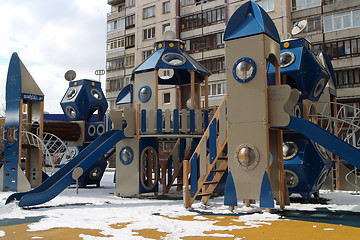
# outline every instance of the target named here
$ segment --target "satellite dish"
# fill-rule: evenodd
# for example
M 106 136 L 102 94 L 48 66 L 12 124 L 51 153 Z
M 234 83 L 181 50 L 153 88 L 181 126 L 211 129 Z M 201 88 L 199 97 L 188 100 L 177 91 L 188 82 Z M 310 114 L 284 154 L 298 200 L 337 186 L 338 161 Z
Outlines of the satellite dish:
M 176 35 L 175 32 L 174 32 L 170 30 L 166 30 L 163 34 L 163 39 L 166 40 L 171 40 L 176 39 Z
M 299 22 L 297 22 L 295 23 L 293 28 L 291 32 L 293 36 L 298 34 L 304 30 L 307 25 L 307 20 L 303 20 Z
M 65 76 L 64 76 L 67 81 L 73 81 L 76 77 L 76 72 L 73 70 L 68 70 L 65 74 Z

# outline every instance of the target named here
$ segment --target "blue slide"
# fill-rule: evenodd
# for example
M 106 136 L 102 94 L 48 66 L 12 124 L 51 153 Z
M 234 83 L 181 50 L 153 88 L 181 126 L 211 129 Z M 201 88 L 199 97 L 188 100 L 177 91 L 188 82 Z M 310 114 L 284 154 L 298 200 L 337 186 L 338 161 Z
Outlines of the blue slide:
M 113 130 L 104 133 L 93 142 L 79 153 L 76 157 L 60 169 L 53 175 L 36 188 L 28 192 L 14 193 L 6 200 L 6 204 L 14 200 L 19 200 L 19 206 L 22 207 L 41 204 L 51 200 L 59 194 L 66 188 L 74 182 L 72 175 L 75 168 L 80 167 L 82 168 L 84 172 L 94 164 L 119 141 L 125 138 L 123 130 Z
M 303 135 L 316 142 L 325 148 L 346 161 L 351 164 L 357 168 L 360 168 L 360 151 L 351 145 L 342 140 L 326 130 L 319 126 L 307 120 L 291 116 L 290 117 L 291 119 L 289 125 L 285 127 L 281 127 L 284 129 L 288 129 L 293 130 Z

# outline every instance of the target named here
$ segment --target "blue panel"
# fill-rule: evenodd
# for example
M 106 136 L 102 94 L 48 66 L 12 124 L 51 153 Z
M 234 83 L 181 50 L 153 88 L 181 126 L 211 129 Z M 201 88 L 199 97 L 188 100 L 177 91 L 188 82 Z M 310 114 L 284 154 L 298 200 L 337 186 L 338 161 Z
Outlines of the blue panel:
M 121 102 L 122 103 L 132 103 L 133 101 L 133 84 L 129 84 L 127 85 L 122 89 L 118 95 L 116 100 L 115 103 L 118 104 Z M 127 101 L 121 101 L 126 99 L 124 99 L 124 98 L 129 95 L 130 95 L 130 99 L 128 99 L 129 101 L 125 100 Z
M 290 117 L 291 120 L 289 125 L 282 128 L 294 130 L 300 133 L 316 142 L 328 150 L 332 152 L 340 157 L 349 163 L 358 168 L 360 168 L 360 151 L 351 145 L 345 142 L 339 138 L 317 125 L 309 121 L 291 116 Z
M 162 132 L 163 123 L 162 118 L 162 111 L 161 109 L 157 109 L 157 132 Z
M 167 167 L 168 177 L 167 175 L 168 179 L 167 181 L 170 185 L 172 181 L 172 164 L 173 162 L 172 157 L 171 155 L 168 159 L 168 163 Z
M 141 132 L 146 132 L 147 128 L 146 130 L 146 111 L 147 110 L 143 109 L 141 111 Z
M 237 201 L 236 190 L 234 182 L 231 171 L 230 172 L 229 170 L 227 179 L 226 181 L 224 199 L 224 205 L 231 206 L 237 206 Z
M 216 141 L 216 119 L 212 119 L 214 120 L 210 123 L 209 132 L 209 161 L 211 165 L 216 157 L 217 152 Z
M 274 208 L 274 199 L 273 195 L 270 181 L 268 176 L 267 171 L 265 171 L 263 177 L 261 186 L 260 199 L 260 207 L 263 208 Z
M 185 153 L 186 143 L 184 138 L 181 138 L 180 141 L 180 154 L 179 152 L 180 157 L 180 161 L 183 161 L 185 157 Z
M 155 69 L 156 66 L 161 57 L 163 50 L 164 49 L 160 49 L 156 51 L 152 54 L 152 55 L 139 65 L 133 72 L 136 73 L 144 71 L 152 70 Z
M 224 33 L 224 39 L 225 41 L 238 38 L 246 37 L 254 35 L 263 33 L 267 35 L 276 41 L 280 43 L 280 38 L 276 28 L 273 22 L 267 13 L 253 1 L 248 1 L 239 7 L 231 17 L 228 23 Z
M 18 193 L 13 194 L 6 200 L 6 204 L 16 199 L 21 201 L 17 204 L 21 207 L 36 205 L 44 203 L 51 200 L 64 190 L 68 186 L 73 183 L 72 173 L 76 167 L 81 167 L 85 171 L 95 164 L 96 161 L 110 150 L 116 143 L 125 138 L 123 131 L 112 130 L 103 134 L 88 146 L 82 151 L 71 161 L 65 165 L 49 178 L 38 187 L 28 192 Z
M 193 132 L 191 133 L 195 132 L 195 113 L 194 109 L 190 109 L 190 132 Z
M 204 112 L 204 129 L 208 129 L 207 128 L 209 124 L 209 113 L 206 109 Z
M 4 171 L 3 180 L 3 191 L 17 191 L 18 176 L 19 146 L 21 144 L 19 141 L 20 112 L 21 110 L 20 102 L 21 96 L 21 85 L 22 79 L 20 65 L 20 60 L 17 53 L 13 53 L 10 60 L 7 77 L 6 86 L 6 104 L 5 127 L 5 138 L 9 131 L 13 132 L 15 138 L 12 144 L 9 143 L 9 141 L 4 141 L 4 162 L 3 167 Z M 9 130 L 10 126 L 15 131 Z
M 197 154 L 195 153 L 191 159 L 190 162 L 191 170 L 190 175 L 191 175 L 190 179 L 191 191 L 191 197 L 195 197 L 194 196 L 197 191 L 198 172 L 198 165 Z
M 178 109 L 174 109 L 173 114 L 174 129 L 174 133 L 178 133 L 179 131 L 179 111 Z

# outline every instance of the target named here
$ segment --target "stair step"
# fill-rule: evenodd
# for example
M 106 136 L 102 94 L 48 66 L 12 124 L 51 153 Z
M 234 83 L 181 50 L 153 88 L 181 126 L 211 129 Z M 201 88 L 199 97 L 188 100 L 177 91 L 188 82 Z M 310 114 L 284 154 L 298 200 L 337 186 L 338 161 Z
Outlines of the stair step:
M 210 196 L 211 196 L 211 193 L 199 193 L 197 196 L 197 197 Z
M 216 184 L 219 182 L 217 181 L 210 181 L 202 183 L 205 185 Z
M 225 172 L 227 170 L 216 169 L 215 170 L 211 170 L 211 172 Z

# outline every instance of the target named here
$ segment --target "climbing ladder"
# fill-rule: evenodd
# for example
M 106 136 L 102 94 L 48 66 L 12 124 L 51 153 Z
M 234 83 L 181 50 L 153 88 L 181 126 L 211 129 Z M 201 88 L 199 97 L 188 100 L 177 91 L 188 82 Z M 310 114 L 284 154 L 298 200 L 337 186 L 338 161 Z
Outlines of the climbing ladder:
M 215 113 L 209 125 L 191 157 L 189 161 L 184 161 L 185 166 L 184 167 L 184 193 L 185 207 L 189 208 L 197 197 L 201 197 L 201 201 L 204 205 L 207 203 L 220 181 L 222 177 L 227 171 L 228 164 L 227 157 L 227 134 L 226 111 L 226 95 Z M 189 174 L 191 174 L 190 183 L 189 180 Z
M 67 145 L 59 138 L 55 135 L 50 133 L 43 132 L 43 136 L 42 139 L 37 135 L 33 133 L 26 131 L 21 131 L 23 138 L 26 142 L 27 144 L 36 148 L 37 148 L 43 152 L 44 160 L 45 162 L 50 163 L 53 172 L 55 171 L 55 167 L 56 159 L 58 159 L 59 158 L 61 154 L 65 153 L 67 150 Z

